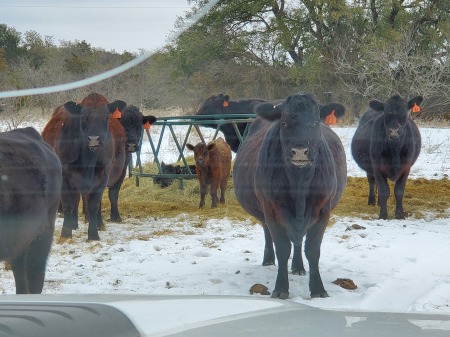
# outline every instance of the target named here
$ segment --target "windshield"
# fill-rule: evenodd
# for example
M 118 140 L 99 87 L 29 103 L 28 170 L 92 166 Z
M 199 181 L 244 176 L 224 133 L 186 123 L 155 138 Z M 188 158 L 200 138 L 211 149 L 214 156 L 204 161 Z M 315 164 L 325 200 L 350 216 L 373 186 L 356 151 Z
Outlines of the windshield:
M 211 295 L 265 296 L 325 309 L 450 313 L 449 276 L 444 260 L 450 249 L 449 210 L 450 133 L 449 128 L 449 4 L 424 1 L 394 3 L 382 0 L 376 2 L 266 1 L 81 1 L 9 2 L 0 0 L 0 225 L 1 293 Z

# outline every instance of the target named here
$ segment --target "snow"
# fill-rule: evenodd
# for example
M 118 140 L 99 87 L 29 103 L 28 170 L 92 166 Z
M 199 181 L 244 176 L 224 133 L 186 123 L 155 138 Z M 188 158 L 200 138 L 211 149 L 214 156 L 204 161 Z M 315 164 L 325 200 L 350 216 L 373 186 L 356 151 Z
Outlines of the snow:
M 225 295 L 264 296 L 259 294 L 249 295 L 249 288 L 258 282 L 273 290 L 277 272 L 277 266 L 262 267 L 264 240 L 262 227 L 250 221 L 232 221 L 228 219 L 211 219 L 205 223 L 193 216 L 182 213 L 174 218 L 125 219 L 122 223 L 108 223 L 106 231 L 100 233 L 102 241 L 90 242 L 86 240 L 87 226 L 81 222 L 72 240 L 64 243 L 54 242 L 48 264 L 43 294 L 94 293 L 116 293 L 190 295 Z M 330 297 L 322 299 L 310 299 L 307 276 L 289 275 L 291 301 L 322 308 L 335 308 L 385 311 L 450 313 L 450 271 L 446 257 L 450 256 L 450 215 L 446 218 L 437 218 L 430 214 L 425 219 L 387 220 L 367 220 L 349 217 L 333 217 L 334 225 L 327 229 L 322 245 L 320 269 L 324 285 Z M 410 178 L 440 179 L 448 176 L 450 165 L 449 129 L 421 128 L 423 144 L 421 153 L 411 172 Z M 339 127 L 334 129 L 340 137 L 347 152 L 348 176 L 365 177 L 350 155 L 350 143 L 355 127 Z M 0 284 L 0 293 L 13 294 L 15 290 L 12 272 L 3 272 Z M 331 283 L 338 278 L 350 278 L 358 287 L 354 290 L 347 290 Z M 177 161 L 172 146 L 168 142 L 160 149 L 166 162 Z M 62 219 L 57 219 L 56 234 L 61 231 Z M 158 130 L 154 128 L 151 135 L 157 142 Z M 143 160 L 151 160 L 152 155 L 143 155 Z M 354 229 L 358 224 L 363 229 Z

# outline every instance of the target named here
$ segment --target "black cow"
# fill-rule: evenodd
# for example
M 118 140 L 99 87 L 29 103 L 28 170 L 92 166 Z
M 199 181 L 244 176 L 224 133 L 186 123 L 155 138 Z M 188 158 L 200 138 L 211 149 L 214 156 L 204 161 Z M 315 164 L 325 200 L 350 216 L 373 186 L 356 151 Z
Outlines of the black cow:
M 256 111 L 258 117 L 251 125 L 248 136 L 241 146 L 236 156 L 233 173 L 233 183 L 238 201 L 248 213 L 257 218 L 263 225 L 266 241 L 263 264 L 270 264 L 273 259 L 273 251 L 272 238 L 275 245 L 278 264 L 278 275 L 272 297 L 284 299 L 289 297 L 289 286 L 287 265 L 291 250 L 291 241 L 294 245 L 294 254 L 292 262 L 293 273 L 300 274 L 304 272 L 301 250 L 303 238 L 306 234 L 305 252 L 310 268 L 310 277 L 309 286 L 312 297 L 327 297 L 319 272 L 320 245 L 332 210 L 340 199 L 346 184 L 347 174 L 345 152 L 338 136 L 320 121 L 321 111 L 332 111 L 331 105 L 320 107 L 310 94 L 297 94 L 288 97 L 283 103 L 272 107 L 262 104 Z M 345 109 L 340 104 L 339 109 Z
M 266 101 L 260 99 L 236 100 L 230 100 L 229 95 L 218 94 L 220 95 L 209 97 L 202 105 L 196 114 L 197 115 L 218 115 L 216 116 L 231 114 L 253 114 L 255 106 Z M 226 143 L 231 146 L 232 151 L 236 153 L 240 145 L 240 141 L 233 126 L 230 124 L 220 124 L 220 129 L 224 135 Z M 237 127 L 241 135 L 243 134 L 247 123 L 237 123 Z M 202 126 L 204 126 L 216 129 L 219 124 L 207 124 Z
M 178 164 L 174 165 L 175 164 L 165 164 L 163 161 L 161 164 L 161 173 L 163 174 L 184 175 L 193 174 L 191 175 L 196 175 L 196 165 L 189 165 L 187 170 L 185 166 L 182 166 Z M 175 179 L 174 178 L 154 177 L 153 179 L 153 183 L 156 184 L 160 185 L 161 188 L 165 188 L 169 186 L 173 183 Z
M 284 99 L 273 100 L 271 101 L 259 99 L 255 99 L 239 100 L 235 101 L 230 99 L 229 95 L 218 94 L 220 95 L 209 97 L 203 104 L 196 114 L 197 115 L 213 115 L 242 114 L 254 114 L 257 106 L 260 105 L 259 109 L 267 109 L 271 110 L 274 106 L 284 102 Z M 328 125 L 336 124 L 337 119 L 344 116 L 345 110 L 340 104 L 332 104 L 334 103 L 328 105 L 328 110 L 321 110 L 321 120 Z M 230 146 L 233 152 L 237 152 L 240 145 L 240 141 L 233 126 L 230 124 L 221 124 L 220 129 L 224 135 L 226 141 Z M 243 134 L 247 123 L 237 123 L 238 130 L 242 136 Z M 203 126 L 217 129 L 218 125 L 216 124 L 207 124 Z M 263 104 L 269 102 L 271 104 Z
M 72 237 L 72 229 L 78 229 L 78 207 L 81 194 L 87 198 L 87 212 L 89 220 L 88 240 L 99 240 L 98 230 L 99 222 L 98 212 L 100 208 L 103 193 L 107 184 L 115 154 L 114 147 L 114 139 L 111 135 L 109 127 L 110 114 L 115 111 L 118 106 L 124 106 L 123 101 L 108 102 L 105 97 L 97 93 L 92 93 L 83 99 L 81 103 L 68 102 L 54 114 L 44 129 L 43 135 L 49 133 L 55 144 L 54 148 L 62 163 L 63 179 L 61 194 L 61 201 L 64 215 L 64 219 L 61 237 Z
M 402 201 L 406 183 L 410 170 L 418 157 L 421 149 L 421 138 L 420 133 L 416 125 L 409 116 L 409 110 L 415 107 L 419 107 L 423 100 L 422 96 L 417 96 L 408 101 L 396 94 L 383 103 L 377 100 L 370 101 L 369 108 L 361 118 L 351 144 L 352 155 L 357 164 L 366 172 L 369 185 L 368 205 L 375 205 L 375 186 L 378 187 L 378 204 L 380 208 L 380 219 L 388 219 L 387 203 L 390 193 L 387 178 L 395 182 L 394 192 L 396 201 L 395 217 L 400 220 L 405 218 Z
M 36 130 L 32 128 L 26 128 L 0 133 L 0 260 L 5 260 L 9 262 L 13 270 L 17 294 L 32 293 L 41 293 L 43 288 L 47 260 L 51 247 L 55 225 L 55 221 L 61 188 L 62 174 L 61 164 L 59 159 L 52 148 L 44 141 Z
M 110 130 L 115 142 L 115 153 L 113 162 L 107 184 L 108 190 L 108 195 L 111 205 L 110 220 L 114 222 L 120 222 L 122 221 L 118 207 L 118 202 L 119 192 L 124 180 L 128 166 L 131 160 L 132 153 L 138 151 L 140 139 L 144 125 L 150 125 L 156 122 L 157 118 L 151 115 L 143 116 L 140 110 L 135 105 L 128 105 L 118 117 L 110 117 Z M 98 226 L 103 227 L 103 221 L 100 208 L 98 211 Z

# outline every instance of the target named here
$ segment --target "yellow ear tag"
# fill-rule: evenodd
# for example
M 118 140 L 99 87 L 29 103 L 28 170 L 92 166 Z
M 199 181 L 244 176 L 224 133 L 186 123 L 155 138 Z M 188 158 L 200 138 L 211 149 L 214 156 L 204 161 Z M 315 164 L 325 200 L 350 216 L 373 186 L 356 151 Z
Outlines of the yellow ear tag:
M 143 126 L 145 130 L 149 130 L 151 125 L 150 122 L 147 121 L 144 125 L 145 126 Z
M 228 101 L 224 101 L 223 103 L 223 107 L 228 107 L 229 103 L 228 105 Z
M 411 110 L 412 112 L 417 113 L 421 111 L 421 110 L 420 106 L 415 103 L 414 104 Z
M 336 125 L 337 123 L 337 117 L 335 115 L 335 109 L 333 109 L 329 115 L 326 118 L 324 123 L 327 125 Z
M 116 109 L 112 114 L 112 118 L 117 119 L 121 119 L 121 113 L 117 107 Z

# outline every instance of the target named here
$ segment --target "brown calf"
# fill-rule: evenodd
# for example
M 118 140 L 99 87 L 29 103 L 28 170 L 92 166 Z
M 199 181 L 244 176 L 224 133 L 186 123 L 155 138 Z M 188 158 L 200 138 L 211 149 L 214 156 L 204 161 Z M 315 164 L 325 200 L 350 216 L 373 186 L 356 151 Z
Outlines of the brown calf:
M 205 204 L 205 196 L 209 189 L 212 200 L 211 207 L 217 207 L 217 192 L 220 186 L 221 195 L 220 198 L 220 203 L 225 203 L 225 192 L 231 168 L 231 148 L 221 137 L 206 144 L 201 142 L 194 146 L 190 144 L 186 144 L 186 146 L 189 150 L 194 151 L 194 156 L 196 164 L 196 171 L 200 186 L 200 199 L 199 208 L 203 208 Z

